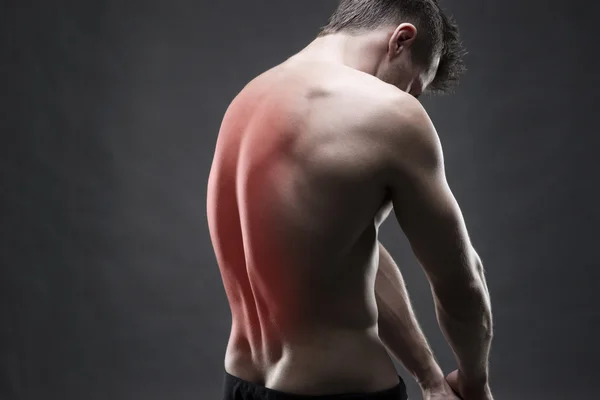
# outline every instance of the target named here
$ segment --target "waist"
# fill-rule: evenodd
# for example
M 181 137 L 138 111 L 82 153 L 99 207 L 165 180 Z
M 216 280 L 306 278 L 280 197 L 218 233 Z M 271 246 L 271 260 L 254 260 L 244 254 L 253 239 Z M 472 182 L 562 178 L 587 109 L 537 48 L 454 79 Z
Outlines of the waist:
M 314 328 L 301 334 L 296 333 L 290 338 L 283 336 L 275 337 L 271 335 L 268 340 L 254 340 L 238 332 L 232 332 L 225 359 L 225 369 L 229 374 L 253 383 L 284 392 L 313 395 L 318 394 L 331 394 L 347 392 L 374 392 L 388 389 L 398 384 L 398 376 L 394 365 L 375 329 L 361 330 L 342 330 Z M 307 392 L 308 388 L 315 393 Z

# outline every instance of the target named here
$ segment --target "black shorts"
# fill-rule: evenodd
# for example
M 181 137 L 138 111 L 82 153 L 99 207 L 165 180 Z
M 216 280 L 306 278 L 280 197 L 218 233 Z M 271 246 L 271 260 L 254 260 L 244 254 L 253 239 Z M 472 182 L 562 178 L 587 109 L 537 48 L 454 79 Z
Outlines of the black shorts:
M 290 394 L 274 390 L 240 379 L 225 372 L 224 389 L 224 393 L 223 400 L 407 400 L 408 398 L 405 384 L 402 378 L 399 376 L 399 384 L 393 388 L 377 392 L 369 393 L 354 393 L 316 396 L 300 395 Z

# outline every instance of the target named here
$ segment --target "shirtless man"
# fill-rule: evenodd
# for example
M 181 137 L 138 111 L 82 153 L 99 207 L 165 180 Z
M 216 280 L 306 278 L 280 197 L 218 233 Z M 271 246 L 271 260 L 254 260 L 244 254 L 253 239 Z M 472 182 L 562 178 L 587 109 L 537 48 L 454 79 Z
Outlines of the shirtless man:
M 481 261 L 471 244 L 459 206 L 447 184 L 440 140 L 426 112 L 416 98 L 423 92 L 447 89 L 463 70 L 457 28 L 433 0 L 343 0 L 317 38 L 297 54 L 251 81 L 229 105 L 219 134 L 208 185 L 207 209 L 210 234 L 232 312 L 232 328 L 225 358 L 225 400 L 273 400 L 310 399 L 406 399 L 406 389 L 392 362 L 392 356 L 404 365 L 420 385 L 425 400 L 492 400 L 488 379 L 488 357 L 492 335 L 491 307 Z M 378 229 L 392 208 L 430 282 L 440 327 L 456 357 L 459 368 L 445 378 L 415 318 L 400 271 L 378 238 Z

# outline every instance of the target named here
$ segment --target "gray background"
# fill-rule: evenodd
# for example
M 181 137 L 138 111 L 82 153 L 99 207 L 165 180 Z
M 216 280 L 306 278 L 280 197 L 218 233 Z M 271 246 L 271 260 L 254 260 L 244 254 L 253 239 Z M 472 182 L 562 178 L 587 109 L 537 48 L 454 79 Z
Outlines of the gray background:
M 219 399 L 225 346 L 231 320 L 208 234 L 205 212 L 206 183 L 219 124 L 227 105 L 248 80 L 296 52 L 311 40 L 335 6 L 335 1 L 224 1 L 174 0 L 118 1 L 0 1 L 0 129 L 2 210 L 0 225 L 0 399 Z M 596 121 L 599 85 L 598 1 L 447 0 L 443 3 L 461 24 L 470 71 L 454 96 L 424 99 L 444 144 L 450 183 L 462 207 L 472 238 L 487 268 L 496 321 L 496 335 L 491 363 L 492 383 L 497 399 L 557 399 L 598 398 L 596 363 L 600 353 L 598 230 L 598 136 Z M 383 227 L 383 240 L 403 270 L 420 319 L 446 373 L 455 365 L 436 324 L 428 286 L 392 217 Z M 405 372 L 412 396 L 418 392 Z

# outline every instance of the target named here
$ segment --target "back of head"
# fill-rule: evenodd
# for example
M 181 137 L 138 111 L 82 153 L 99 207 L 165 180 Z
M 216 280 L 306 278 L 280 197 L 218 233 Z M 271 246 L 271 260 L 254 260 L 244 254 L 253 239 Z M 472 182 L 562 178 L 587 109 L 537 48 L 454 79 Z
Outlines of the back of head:
M 331 17 L 328 24 L 320 30 L 319 36 L 324 36 L 340 32 L 356 35 L 390 25 L 398 25 L 405 22 L 413 23 L 418 31 L 418 41 L 413 50 L 415 61 L 424 66 L 429 65 L 435 56 L 440 55 L 440 62 L 436 76 L 428 90 L 435 92 L 446 92 L 452 89 L 457 84 L 460 77 L 465 70 L 463 59 L 465 53 L 459 38 L 458 27 L 452 18 L 447 16 L 441 8 L 436 0 L 340 0 L 339 5 Z

